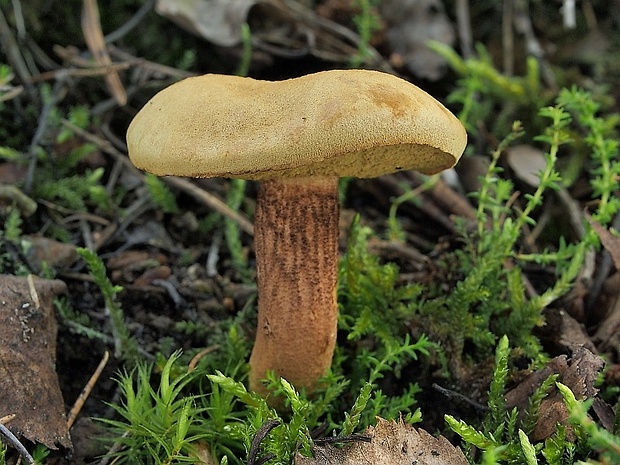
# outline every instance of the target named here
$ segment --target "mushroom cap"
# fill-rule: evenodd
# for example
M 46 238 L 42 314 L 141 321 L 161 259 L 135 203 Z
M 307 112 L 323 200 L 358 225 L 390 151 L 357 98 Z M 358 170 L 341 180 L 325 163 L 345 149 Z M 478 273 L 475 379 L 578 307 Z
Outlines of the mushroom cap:
M 284 177 L 307 176 L 346 176 L 368 178 L 411 168 L 430 175 L 453 166 L 461 156 L 467 141 L 465 129 L 455 116 L 428 94 L 412 84 L 391 74 L 367 70 L 331 70 L 282 81 L 264 81 L 235 76 L 210 74 L 184 79 L 160 91 L 136 115 L 126 132 L 129 156 L 134 165 L 153 174 L 195 177 L 225 177 L 263 180 Z

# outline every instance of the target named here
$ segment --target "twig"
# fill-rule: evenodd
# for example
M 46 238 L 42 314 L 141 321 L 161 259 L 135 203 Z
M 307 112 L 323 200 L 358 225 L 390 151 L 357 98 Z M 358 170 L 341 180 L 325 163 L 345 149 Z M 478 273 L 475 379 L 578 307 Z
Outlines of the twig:
M 7 201 L 9 204 L 13 203 L 20 211 L 23 216 L 28 217 L 32 216 L 37 211 L 37 203 L 32 199 L 26 195 L 16 186 L 12 184 L 0 184 L 0 199 Z
M 111 45 L 108 48 L 111 55 L 118 59 L 122 60 L 127 63 L 133 68 L 140 67 L 156 73 L 177 78 L 180 79 L 196 75 L 196 73 L 186 71 L 150 61 L 143 58 L 136 57 Z
M 127 446 L 121 441 L 116 441 L 111 447 L 108 451 L 101 459 L 96 465 L 107 465 L 110 463 L 114 463 L 118 460 L 118 456 L 115 456 L 115 454 Z M 124 439 L 130 435 L 130 431 L 125 431 L 120 438 Z
M 360 442 L 371 443 L 372 439 L 370 436 L 363 434 L 356 433 L 349 436 L 345 436 L 327 437 L 314 439 L 313 441 L 315 444 L 323 446 L 329 444 L 340 444 L 352 442 Z
M 462 55 L 466 59 L 472 57 L 474 53 L 473 50 L 473 36 L 471 26 L 471 20 L 468 0 L 457 0 L 456 7 L 457 26 Z
M 259 453 L 261 443 L 269 433 L 273 429 L 280 425 L 280 421 L 275 419 L 267 421 L 259 428 L 254 437 L 252 441 L 248 455 L 247 465 L 259 465 L 265 462 L 271 458 L 273 458 L 271 454 L 260 459 L 257 459 L 258 451 Z
M 488 407 L 482 404 L 478 403 L 458 392 L 442 387 L 435 383 L 433 383 L 432 387 L 446 397 L 446 398 L 451 399 L 455 398 L 471 406 L 476 410 L 480 412 L 484 412 L 488 411 Z
M 450 232 L 455 232 L 455 226 L 453 222 L 445 212 L 435 203 L 433 199 L 425 195 L 419 197 L 420 202 L 415 206 L 421 211 L 435 220 Z M 386 186 L 396 195 L 400 196 L 405 192 L 405 188 L 400 184 L 396 177 L 392 176 L 385 176 L 378 178 L 378 182 Z
M 55 106 L 62 87 L 64 84 L 64 76 L 59 74 L 59 77 L 54 84 L 51 95 L 43 107 L 39 116 L 38 121 L 37 128 L 29 146 L 28 152 L 29 162 L 24 184 L 24 190 L 26 194 L 29 194 L 32 190 L 37 162 L 37 154 L 40 140 L 42 139 L 48 125 L 50 113 Z
M 24 459 L 29 465 L 33 465 L 36 463 L 33 457 L 29 453 L 25 447 L 13 433 L 0 421 L 0 435 L 4 436 L 5 440 L 14 448 L 18 451 L 18 452 Z
M 187 179 L 172 176 L 166 177 L 162 180 L 168 184 L 178 188 L 197 199 L 224 216 L 236 222 L 243 231 L 253 236 L 254 230 L 252 223 L 242 215 L 229 207 L 225 203 L 215 196 L 202 189 Z
M 188 370 L 187 368 L 188 373 L 192 372 L 203 357 L 215 351 L 220 349 L 220 346 L 216 344 L 216 345 L 211 346 L 206 348 L 202 350 L 193 357 L 188 365 Z
M 447 183 L 440 178 L 439 177 L 426 192 L 437 203 L 448 210 L 452 214 L 471 220 L 476 220 L 476 210 L 465 196 L 455 190 Z M 415 177 L 421 178 L 423 175 L 413 172 L 410 173 Z
M 101 27 L 98 5 L 96 0 L 84 0 L 83 4 L 81 25 L 84 37 L 87 45 L 94 59 L 98 64 L 106 66 L 112 64 L 110 56 L 107 50 Z M 115 100 L 120 106 L 124 106 L 127 102 L 127 95 L 120 79 L 119 74 L 115 71 L 111 71 L 104 77 L 108 89 Z
M 12 34 L 8 23 L 1 8 L 0 9 L 0 42 L 7 59 L 19 77 L 22 83 L 26 84 L 26 90 L 31 98 L 36 98 L 36 89 L 29 82 L 31 75 L 31 73 L 26 62 L 21 54 L 19 46 L 16 39 Z
M 326 31 L 341 39 L 345 39 L 357 47 L 361 40 L 359 35 L 353 31 L 328 19 L 322 17 L 298 1 L 288 0 L 283 0 L 284 4 L 292 16 L 301 23 L 314 25 L 320 30 Z M 371 62 L 365 64 L 375 66 L 383 71 L 395 74 L 394 70 L 387 60 L 385 60 L 377 50 L 373 47 L 369 45 L 368 50 Z M 343 61 L 343 56 L 349 57 L 351 53 L 354 53 L 354 49 L 348 50 L 342 56 L 338 57 L 334 54 L 330 52 L 318 49 L 311 43 L 310 51 L 313 56 L 331 61 Z M 336 44 L 342 47 L 347 45 L 346 43 Z
M 513 19 L 513 4 L 512 0 L 505 0 L 502 5 L 503 10 L 502 21 L 502 46 L 504 58 L 503 59 L 503 70 L 505 75 L 510 76 L 514 75 L 514 42 Z
M 186 302 L 172 282 L 165 279 L 156 279 L 152 281 L 152 285 L 159 287 L 164 289 L 173 302 L 175 307 L 179 308 Z
M 36 75 L 29 79 L 28 83 L 34 83 L 69 77 L 94 77 L 106 75 L 110 73 L 131 68 L 131 63 L 124 62 L 114 63 L 103 65 L 87 62 L 81 58 L 73 56 L 61 47 L 55 46 L 55 51 L 64 50 L 58 55 L 73 66 L 79 66 L 79 68 L 65 68 L 49 71 Z
M 215 233 L 210 245 L 206 263 L 206 272 L 208 277 L 214 277 L 218 275 L 217 267 L 217 263 L 219 259 L 219 252 L 222 240 L 223 234 L 221 229 Z
M 98 366 L 76 400 L 67 417 L 67 426 L 70 430 L 73 424 L 99 378 L 109 359 L 109 352 L 105 351 L 104 355 Z
M 557 86 L 554 73 L 545 59 L 545 54 L 543 48 L 535 35 L 528 9 L 528 2 L 525 0 L 514 0 L 514 26 L 517 32 L 521 33 L 525 39 L 526 52 L 537 59 L 540 67 L 542 77 L 549 87 L 556 90 Z
M 16 97 L 22 93 L 24 89 L 24 87 L 20 85 L 16 86 L 13 86 L 9 88 L 9 90 L 4 91 L 4 89 L 3 88 L 4 93 L 0 94 L 0 102 L 5 102 L 10 100 Z M 4 86 L 5 88 L 9 86 Z
M 149 198 L 145 196 L 140 196 L 125 210 L 125 214 L 121 222 L 112 222 L 101 231 L 93 245 L 93 251 L 99 250 L 102 246 L 106 244 L 114 237 L 124 231 L 140 216 L 152 208 Z M 134 245 L 126 242 L 117 252 L 124 250 Z
M 109 44 L 118 40 L 122 38 L 137 26 L 148 13 L 152 10 L 156 0 L 149 0 L 143 5 L 139 8 L 133 16 L 120 27 L 116 30 L 104 36 L 105 43 Z

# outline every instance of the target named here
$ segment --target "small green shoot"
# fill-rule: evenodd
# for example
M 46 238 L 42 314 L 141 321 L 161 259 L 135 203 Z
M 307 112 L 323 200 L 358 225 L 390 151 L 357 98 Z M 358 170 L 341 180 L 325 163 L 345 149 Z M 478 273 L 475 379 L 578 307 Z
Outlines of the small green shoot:
M 115 350 L 115 357 L 124 359 L 134 365 L 140 358 L 138 352 L 138 347 L 136 341 L 130 335 L 125 322 L 124 314 L 116 298 L 117 294 L 122 291 L 122 287 L 117 285 L 113 285 L 107 276 L 105 266 L 99 256 L 95 253 L 85 248 L 78 248 L 76 252 L 84 259 L 95 282 L 99 288 L 104 299 L 106 309 L 110 316 L 111 327 L 114 340 Z
M 148 190 L 149 194 L 155 205 L 165 213 L 173 214 L 179 212 L 179 208 L 176 201 L 176 198 L 172 192 L 160 178 L 152 174 L 148 173 L 144 175 L 144 182 Z
M 124 403 L 120 405 L 111 405 L 123 420 L 99 419 L 119 433 L 115 441 L 126 446 L 111 455 L 117 463 L 151 463 L 155 464 L 186 463 L 193 463 L 196 459 L 194 446 L 200 439 L 207 436 L 206 432 L 200 433 L 197 426 L 200 409 L 195 408 L 196 396 L 186 396 L 183 390 L 193 378 L 192 373 L 174 377 L 171 371 L 180 354 L 173 354 L 165 364 L 160 375 L 159 386 L 155 391 L 150 384 L 152 367 L 144 364 L 138 365 L 133 372 L 121 375 L 118 381 L 124 397 Z
M 241 277 L 244 282 L 251 282 L 251 275 L 246 254 L 243 249 L 243 245 L 241 239 L 241 232 L 238 224 L 229 218 L 225 218 L 224 222 L 225 228 L 225 237 L 229 252 L 231 255 L 231 261 L 234 269 Z M 231 179 L 229 183 L 229 190 L 227 196 L 227 205 L 236 211 L 238 211 L 245 197 L 246 181 L 239 179 Z
M 359 38 L 357 53 L 350 58 L 350 65 L 353 69 L 359 67 L 372 57 L 370 50 L 370 44 L 373 34 L 378 31 L 381 27 L 380 19 L 376 10 L 380 0 L 354 0 L 354 6 L 360 10 L 353 18 L 353 22 L 356 27 Z

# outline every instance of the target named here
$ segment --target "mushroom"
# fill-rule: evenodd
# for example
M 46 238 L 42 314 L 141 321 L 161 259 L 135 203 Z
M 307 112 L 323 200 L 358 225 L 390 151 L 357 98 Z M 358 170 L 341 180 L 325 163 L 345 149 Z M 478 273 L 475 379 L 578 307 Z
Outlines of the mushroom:
M 133 119 L 127 132 L 128 156 L 137 167 L 157 175 L 241 178 L 260 181 L 255 217 L 255 248 L 258 286 L 258 323 L 255 343 L 250 360 L 250 388 L 264 395 L 268 393 L 262 382 L 268 370 L 310 393 L 330 367 L 336 340 L 338 310 L 336 301 L 338 250 L 338 177 L 345 176 L 368 178 L 403 170 L 415 169 L 427 174 L 436 173 L 455 165 L 466 146 L 466 133 L 458 119 L 432 97 L 407 81 L 386 73 L 367 70 L 332 70 L 276 82 L 224 75 L 206 75 L 182 80 L 156 94 Z

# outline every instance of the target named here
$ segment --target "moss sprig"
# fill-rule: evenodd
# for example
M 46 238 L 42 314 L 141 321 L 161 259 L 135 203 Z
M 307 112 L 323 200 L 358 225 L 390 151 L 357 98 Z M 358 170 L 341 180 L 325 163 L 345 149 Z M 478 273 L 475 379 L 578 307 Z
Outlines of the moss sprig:
M 95 283 L 100 290 L 104 300 L 106 310 L 109 314 L 110 318 L 111 330 L 113 335 L 115 347 L 115 357 L 123 359 L 133 365 L 141 360 L 136 340 L 132 338 L 126 325 L 124 313 L 117 299 L 117 294 L 122 291 L 122 287 L 118 285 L 113 285 L 107 275 L 105 265 L 99 256 L 95 253 L 85 248 L 78 248 L 77 252 L 86 263 L 93 278 Z

